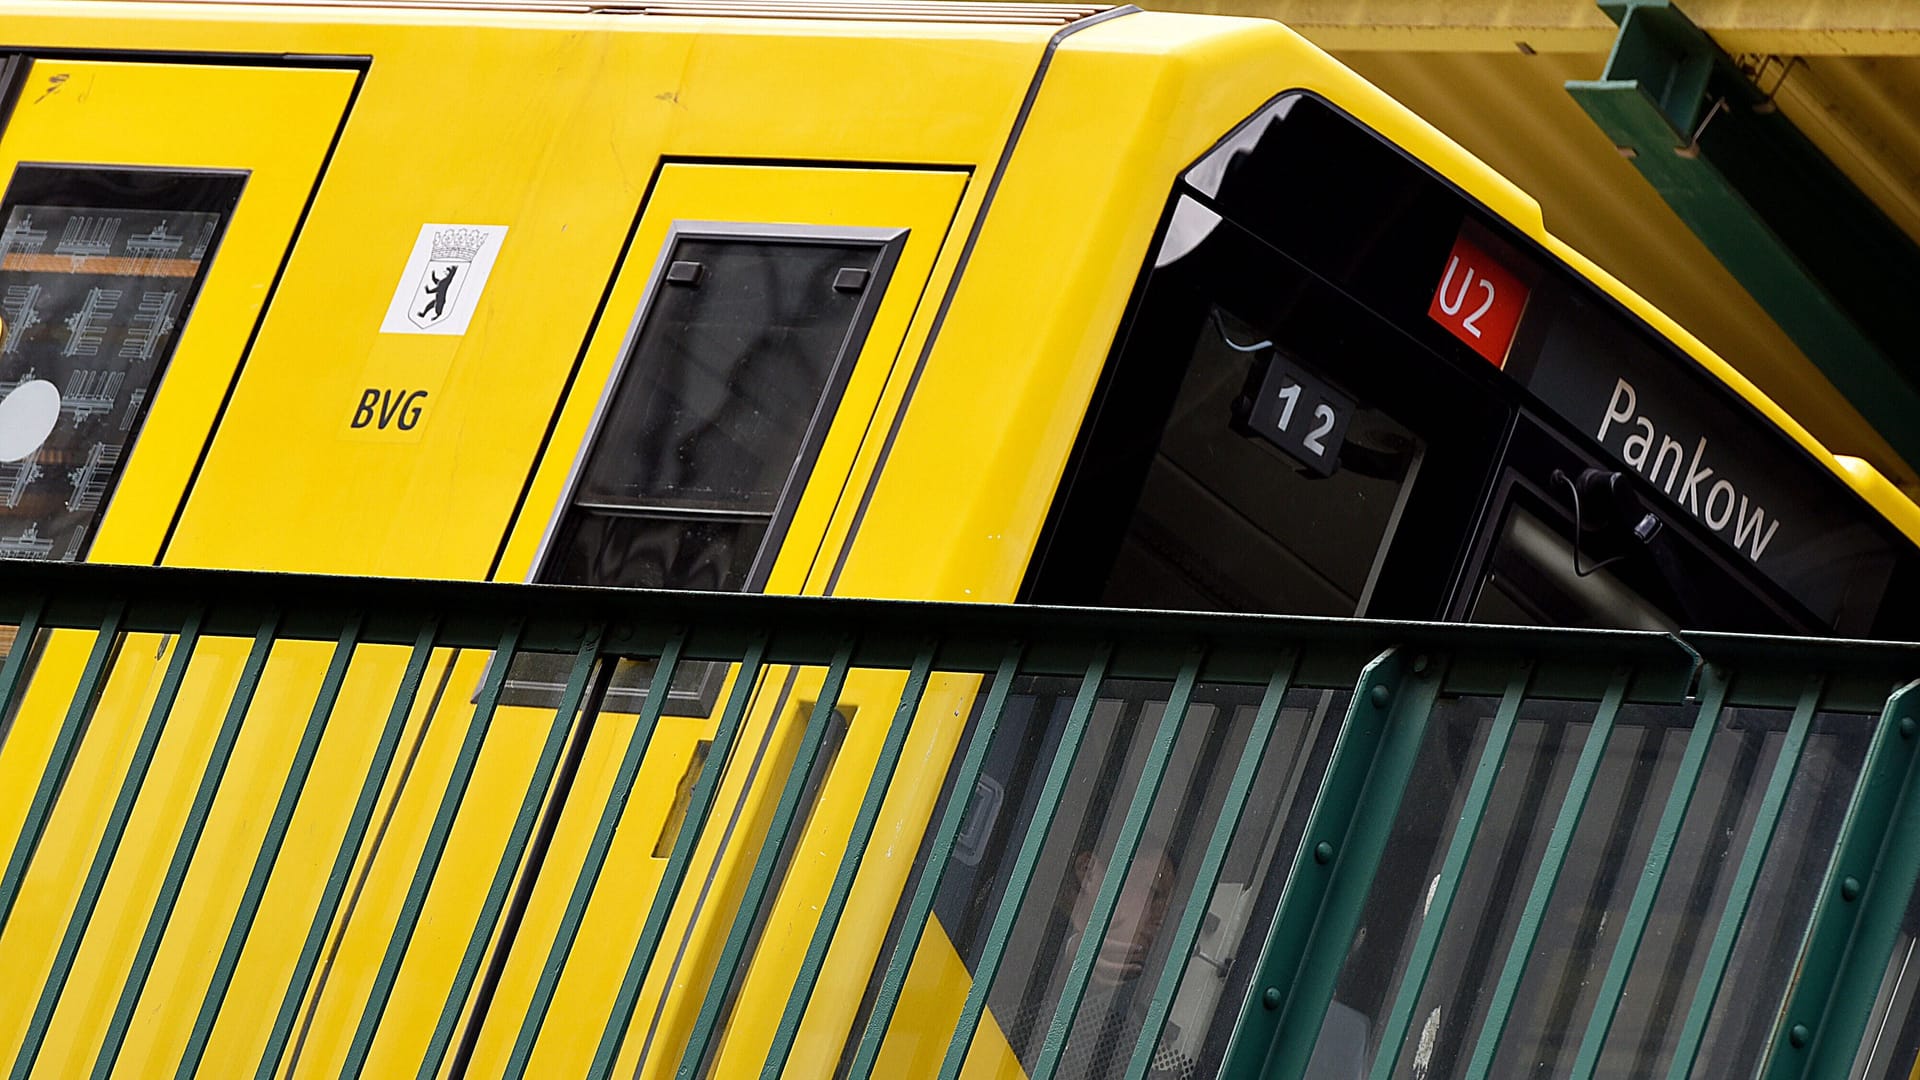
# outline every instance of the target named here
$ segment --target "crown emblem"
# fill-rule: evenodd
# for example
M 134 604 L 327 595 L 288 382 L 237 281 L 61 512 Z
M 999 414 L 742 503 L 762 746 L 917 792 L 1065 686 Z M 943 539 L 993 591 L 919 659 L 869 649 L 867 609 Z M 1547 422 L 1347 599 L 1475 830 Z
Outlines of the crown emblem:
M 450 228 L 436 231 L 433 236 L 431 259 L 436 262 L 449 261 L 471 262 L 478 256 L 488 237 L 483 230 L 471 228 Z

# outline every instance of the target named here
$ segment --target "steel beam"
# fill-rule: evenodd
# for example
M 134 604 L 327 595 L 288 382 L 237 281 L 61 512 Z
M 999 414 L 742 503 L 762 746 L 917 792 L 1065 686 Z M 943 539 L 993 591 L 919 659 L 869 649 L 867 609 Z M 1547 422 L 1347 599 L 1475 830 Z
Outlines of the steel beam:
M 1618 22 L 1619 32 L 1601 80 L 1568 82 L 1565 88 L 1712 253 L 1757 300 L 1804 353 L 1911 465 L 1920 460 L 1920 363 L 1911 358 L 1911 342 L 1920 339 L 1920 250 L 1784 117 L 1709 36 L 1666 0 L 1611 0 L 1599 6 Z

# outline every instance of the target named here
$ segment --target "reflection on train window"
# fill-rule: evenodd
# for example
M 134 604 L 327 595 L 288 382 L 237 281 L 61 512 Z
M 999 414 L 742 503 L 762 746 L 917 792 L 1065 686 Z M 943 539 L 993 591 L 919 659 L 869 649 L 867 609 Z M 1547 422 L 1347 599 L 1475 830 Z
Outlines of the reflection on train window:
M 1192 346 L 1193 352 L 1100 603 L 1113 606 L 1222 611 L 1238 610 L 1348 616 L 1362 610 L 1404 491 L 1419 465 L 1423 444 L 1410 431 L 1376 409 L 1361 407 L 1344 417 L 1344 440 L 1327 449 L 1338 457 L 1333 474 L 1325 477 L 1278 443 L 1249 429 L 1245 422 L 1270 363 L 1294 363 L 1272 342 L 1222 308 L 1214 307 Z M 1311 407 L 1288 401 L 1289 425 L 1313 433 Z
M 735 591 L 763 588 L 782 537 L 849 376 L 901 238 L 705 234 L 683 230 L 671 238 L 549 547 L 538 579 L 555 583 L 625 587 Z M 703 714 L 710 708 L 726 666 L 687 662 L 674 680 L 676 704 Z M 607 707 L 633 709 L 652 673 L 651 663 L 626 663 L 616 675 Z M 545 674 L 517 665 L 512 700 L 556 691 L 565 674 L 556 659 Z
M 240 173 L 22 165 L 16 170 L 0 208 L 0 305 L 6 329 L 0 351 L 0 557 L 73 561 L 84 555 L 174 349 L 246 177 Z

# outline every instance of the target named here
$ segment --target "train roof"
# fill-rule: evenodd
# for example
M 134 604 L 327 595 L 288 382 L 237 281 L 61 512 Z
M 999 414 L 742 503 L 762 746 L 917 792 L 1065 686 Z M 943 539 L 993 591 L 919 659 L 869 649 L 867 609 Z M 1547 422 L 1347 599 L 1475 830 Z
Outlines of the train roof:
M 888 0 L 884 2 L 829 2 L 825 0 L 671 0 L 667 2 L 579 2 L 575 0 L 298 0 L 144 0 L 148 2 L 219 6 L 496 12 L 711 18 L 789 19 L 1059 27 L 1112 10 L 1112 5 L 1004 2 L 968 2 L 964 0 Z

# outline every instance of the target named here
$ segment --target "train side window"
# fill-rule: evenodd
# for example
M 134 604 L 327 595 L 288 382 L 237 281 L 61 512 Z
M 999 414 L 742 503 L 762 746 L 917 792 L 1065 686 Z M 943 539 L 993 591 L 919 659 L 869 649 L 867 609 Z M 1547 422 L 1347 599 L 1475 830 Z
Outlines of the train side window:
M 23 165 L 16 170 L 0 206 L 0 304 L 6 326 L 0 345 L 0 557 L 72 561 L 83 557 L 141 427 L 246 179 L 245 173 Z
M 538 581 L 579 585 L 754 592 L 763 588 L 853 366 L 905 234 L 880 239 L 794 230 L 688 224 L 677 226 L 669 239 L 542 559 Z M 718 674 L 690 664 L 675 686 L 676 704 L 705 713 L 718 689 Z M 628 664 L 616 679 L 608 707 L 632 706 L 645 686 L 648 665 Z

